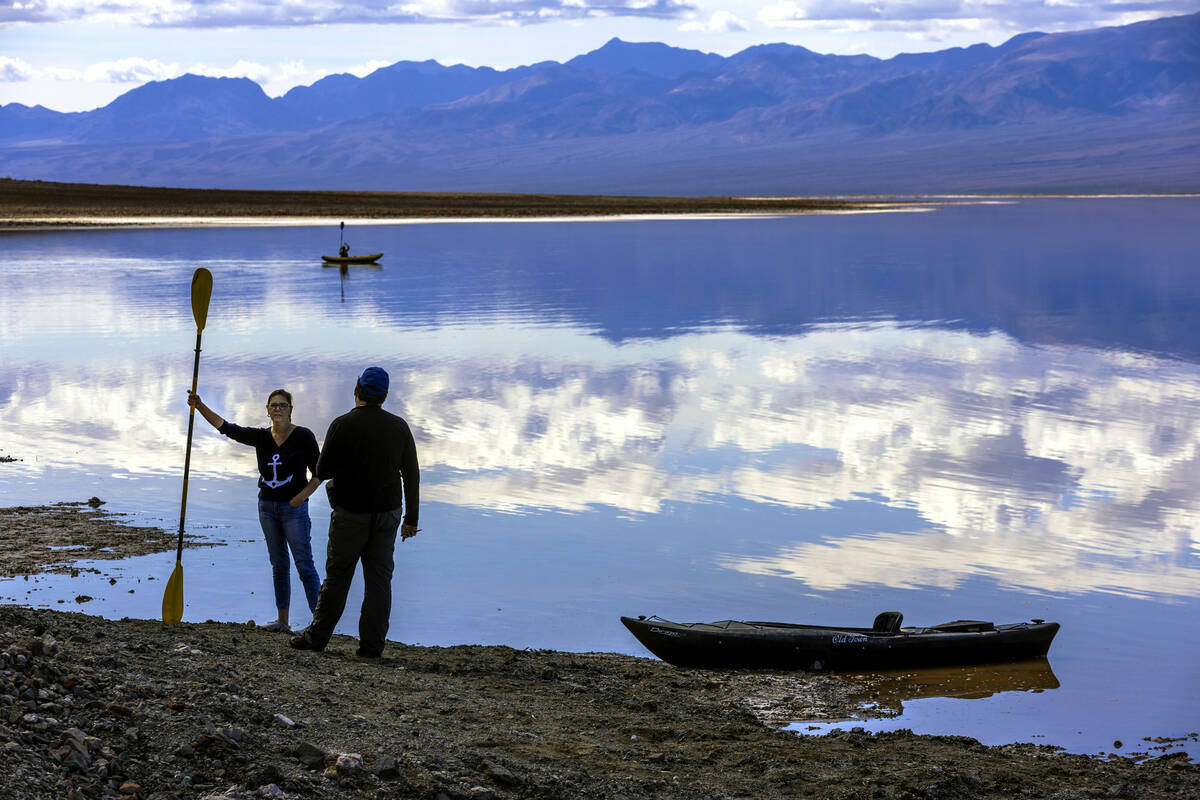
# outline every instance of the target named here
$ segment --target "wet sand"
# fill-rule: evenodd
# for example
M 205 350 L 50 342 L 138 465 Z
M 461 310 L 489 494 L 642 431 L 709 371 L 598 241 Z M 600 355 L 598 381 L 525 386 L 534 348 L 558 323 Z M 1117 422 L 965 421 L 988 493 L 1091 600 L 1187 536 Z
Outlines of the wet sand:
M 832 198 L 671 197 L 449 193 L 215 190 L 59 183 L 0 179 L 0 228 L 137 224 L 138 219 L 167 225 L 172 220 L 268 220 L 277 219 L 376 220 L 498 218 L 507 219 L 639 215 L 829 213 L 903 207 L 913 204 L 879 200 L 847 200 Z
M 882 680 L 869 676 L 677 669 L 654 660 L 614 654 L 518 650 L 495 646 L 421 647 L 389 642 L 381 661 L 358 660 L 353 639 L 337 635 L 323 654 L 291 650 L 286 637 L 246 624 L 189 621 L 173 627 L 154 620 L 106 620 L 79 614 L 0 605 L 0 796 L 7 798 L 312 798 L 316 797 L 492 799 L 499 798 L 1014 798 L 1188 798 L 1200 796 L 1200 767 L 1165 745 L 1132 756 L 1088 757 L 1033 743 L 988 747 L 964 737 L 865 732 L 851 724 L 825 737 L 800 736 L 779 727 L 790 720 L 847 720 L 866 697 L 886 697 Z M 81 543 L 126 556 L 174 537 L 121 533 L 119 520 L 75 503 L 28 510 L 0 509 L 0 521 L 21 517 L 22 533 L 42 543 Z M 60 565 L 60 551 L 45 551 L 44 566 Z M 18 571 L 33 564 L 22 555 Z

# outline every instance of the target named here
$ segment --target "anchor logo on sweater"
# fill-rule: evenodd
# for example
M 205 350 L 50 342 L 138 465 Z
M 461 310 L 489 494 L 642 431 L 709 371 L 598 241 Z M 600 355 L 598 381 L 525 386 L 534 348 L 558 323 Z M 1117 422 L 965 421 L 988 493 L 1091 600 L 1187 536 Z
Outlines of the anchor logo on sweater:
M 272 468 L 273 480 L 262 480 L 263 484 L 271 488 L 277 488 L 286 484 L 292 479 L 293 475 L 290 475 L 282 480 L 278 480 L 277 470 L 281 460 L 280 455 L 276 452 L 269 463 Z

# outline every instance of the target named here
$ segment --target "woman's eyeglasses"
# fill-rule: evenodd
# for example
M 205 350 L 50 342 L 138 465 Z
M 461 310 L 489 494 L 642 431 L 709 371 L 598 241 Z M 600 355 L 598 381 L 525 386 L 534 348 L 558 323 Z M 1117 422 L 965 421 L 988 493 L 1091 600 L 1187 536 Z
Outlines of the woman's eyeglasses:
M 267 407 L 271 410 L 285 410 L 291 406 L 287 403 L 269 403 Z

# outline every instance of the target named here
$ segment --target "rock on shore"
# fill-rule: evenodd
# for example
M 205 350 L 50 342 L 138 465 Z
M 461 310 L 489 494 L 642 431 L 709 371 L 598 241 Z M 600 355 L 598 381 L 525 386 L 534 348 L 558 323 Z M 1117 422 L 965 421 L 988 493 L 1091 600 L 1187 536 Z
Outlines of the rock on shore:
M 156 621 L 109 621 L 83 615 L 0 605 L 0 796 L 14 800 L 33 798 L 444 798 L 482 800 L 489 798 L 1012 798 L 1190 798 L 1200 796 L 1200 769 L 1180 753 L 1139 763 L 1125 757 L 1102 760 L 1032 745 L 986 747 L 968 738 L 844 732 L 818 738 L 781 731 L 772 719 L 843 719 L 854 704 L 845 680 L 826 675 L 679 670 L 656 661 L 611 654 L 577 654 L 472 646 L 429 648 L 389 643 L 382 660 L 357 660 L 353 640 L 336 636 L 326 653 L 292 651 L 282 635 L 234 623 L 164 625 Z

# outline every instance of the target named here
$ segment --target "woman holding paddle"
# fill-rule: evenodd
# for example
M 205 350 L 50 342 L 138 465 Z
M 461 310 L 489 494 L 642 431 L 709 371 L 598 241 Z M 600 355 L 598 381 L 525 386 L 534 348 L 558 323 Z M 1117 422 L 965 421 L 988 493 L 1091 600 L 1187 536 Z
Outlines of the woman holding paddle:
M 320 484 L 315 474 L 319 451 L 316 439 L 311 430 L 292 423 L 292 395 L 283 389 L 277 389 L 269 395 L 266 408 L 271 425 L 263 428 L 241 427 L 225 420 L 206 405 L 194 391 L 188 390 L 188 402 L 220 433 L 238 442 L 255 448 L 259 467 L 259 518 L 267 544 L 273 575 L 274 589 L 278 619 L 263 627 L 270 631 L 289 631 L 290 577 L 289 550 L 304 588 L 310 611 L 315 609 L 320 588 L 320 579 L 315 568 L 311 548 L 311 522 L 308 511 L 308 499 Z

